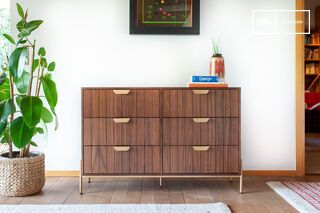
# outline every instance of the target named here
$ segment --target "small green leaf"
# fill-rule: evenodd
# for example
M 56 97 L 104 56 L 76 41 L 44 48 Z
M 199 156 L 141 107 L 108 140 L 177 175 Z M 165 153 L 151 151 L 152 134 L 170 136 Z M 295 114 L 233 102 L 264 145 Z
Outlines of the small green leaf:
M 24 20 L 20 20 L 22 21 L 19 21 L 16 25 L 18 31 L 21 32 L 23 30 L 26 23 Z
M 18 117 L 11 123 L 10 128 L 10 132 L 13 143 L 17 148 L 21 149 L 27 146 L 30 142 L 33 136 L 33 135 L 35 128 L 29 128 L 25 123 L 23 117 Z
M 21 40 L 17 43 L 20 44 L 25 44 L 27 41 L 28 40 L 20 39 Z
M 41 117 L 41 113 L 43 106 L 43 104 L 40 98 L 39 97 L 25 96 L 26 97 L 22 98 L 20 105 L 21 112 L 26 125 L 30 128 L 32 128 L 36 126 L 40 121 Z
M 48 71 L 52 71 L 51 72 L 55 70 L 56 63 L 55 62 L 51 62 L 48 67 Z
M 37 69 L 37 68 L 39 65 L 39 59 L 35 59 L 33 65 L 33 70 L 32 68 L 33 72 Z
M 27 29 L 23 28 L 19 34 L 18 35 L 19 38 L 27 37 L 27 36 L 31 35 L 31 31 Z
M 35 21 L 31 21 L 25 24 L 25 26 L 24 26 L 26 30 L 29 30 L 27 31 L 31 32 L 38 28 L 43 22 L 42 20 L 33 20 Z
M 47 66 L 47 62 L 46 58 L 42 58 L 41 61 L 41 67 L 46 68 Z
M 30 75 L 27 71 L 24 70 L 20 78 L 18 78 L 14 79 L 14 82 L 19 92 L 23 94 L 26 93 L 27 93 L 29 85 Z
M 35 142 L 31 141 L 30 144 L 31 146 L 38 147 L 38 146 Z
M 9 67 L 10 73 L 14 78 L 20 78 L 23 72 L 25 65 L 27 54 L 27 48 L 25 47 L 19 47 L 21 48 L 16 48 L 13 52 L 10 57 Z
M 17 10 L 19 15 L 22 19 L 26 18 L 24 16 L 24 11 L 21 5 L 17 3 L 16 2 Z
M 46 77 L 41 77 L 40 80 L 42 84 L 43 90 L 45 94 L 45 96 L 52 110 L 53 109 L 54 109 L 57 104 L 58 98 L 58 96 L 55 82 L 50 79 Z
M 1 86 L 4 82 L 5 84 L 5 82 L 7 78 L 6 74 L 4 73 L 3 72 L 0 76 L 0 84 Z
M 0 144 L 7 144 L 8 142 L 8 141 L 6 137 L 2 137 L 0 141 Z
M 46 123 L 51 123 L 53 121 L 53 117 L 51 113 L 47 108 L 43 107 L 41 115 L 42 120 Z
M 3 34 L 3 35 L 10 43 L 15 44 L 16 44 L 14 40 L 11 36 L 7 34 Z
M 44 130 L 42 128 L 38 127 L 36 128 L 36 132 L 40 134 L 44 134 Z
M 44 56 L 43 57 L 46 55 L 46 51 L 45 48 L 41 47 L 38 52 L 39 57 L 40 56 Z

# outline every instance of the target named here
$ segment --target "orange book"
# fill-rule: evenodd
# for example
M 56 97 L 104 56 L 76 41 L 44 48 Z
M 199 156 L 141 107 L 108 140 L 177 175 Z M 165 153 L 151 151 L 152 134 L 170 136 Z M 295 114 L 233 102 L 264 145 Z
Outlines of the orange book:
M 226 83 L 189 83 L 188 86 L 190 88 L 228 88 L 228 84 Z

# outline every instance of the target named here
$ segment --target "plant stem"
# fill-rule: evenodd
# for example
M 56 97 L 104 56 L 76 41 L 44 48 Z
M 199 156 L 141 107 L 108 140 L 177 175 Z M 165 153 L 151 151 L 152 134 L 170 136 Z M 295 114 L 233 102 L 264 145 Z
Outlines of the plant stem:
M 8 140 L 9 150 L 9 158 L 12 158 L 13 156 L 13 149 L 11 137 L 9 136 Z M 13 78 L 11 74 L 10 77 L 10 88 L 11 98 L 14 99 L 14 87 Z M 10 125 L 11 124 L 14 118 L 14 114 L 13 112 L 10 116 L 9 121 Z
M 32 61 L 30 71 L 30 79 L 29 83 L 28 96 L 30 96 L 32 91 L 33 74 L 34 59 L 35 55 L 35 50 L 36 40 L 34 40 L 34 42 L 32 46 Z
M 43 69 L 42 68 L 42 72 L 41 71 L 41 65 L 42 57 L 40 54 L 39 65 L 37 77 L 36 91 L 35 96 L 39 97 L 40 90 L 40 86 L 41 82 L 40 83 L 40 78 L 42 74 L 40 76 L 40 73 L 42 73 L 43 73 Z
M 37 81 L 37 85 L 36 94 L 35 94 L 38 98 L 40 94 L 40 89 L 41 83 L 40 79 L 43 75 L 44 71 L 44 66 L 41 71 L 41 75 L 39 71 L 38 73 Z M 40 69 L 39 70 L 40 72 Z
M 36 41 L 35 39 L 32 45 L 32 60 L 30 70 L 30 79 L 29 83 L 28 96 L 31 96 L 32 91 L 33 75 L 33 68 L 34 64 L 35 52 Z M 20 157 L 24 157 L 25 156 L 29 154 L 30 146 L 30 142 L 25 149 L 24 147 L 21 151 L 23 152 L 21 153 L 20 151 Z M 26 38 L 29 43 L 32 43 L 27 39 L 29 38 Z M 21 155 L 22 153 L 22 156 Z

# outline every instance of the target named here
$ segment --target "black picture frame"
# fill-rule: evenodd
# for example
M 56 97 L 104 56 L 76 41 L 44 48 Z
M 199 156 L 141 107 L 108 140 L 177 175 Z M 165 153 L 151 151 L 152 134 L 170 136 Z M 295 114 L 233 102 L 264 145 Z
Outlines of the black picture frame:
M 162 26 L 164 27 L 142 26 L 138 26 L 136 25 L 137 15 L 138 17 L 137 10 L 137 1 L 144 1 L 142 0 L 130 0 L 130 34 L 139 34 L 160 35 L 200 35 L 200 0 L 193 0 L 192 3 L 192 27 L 168 27 Z

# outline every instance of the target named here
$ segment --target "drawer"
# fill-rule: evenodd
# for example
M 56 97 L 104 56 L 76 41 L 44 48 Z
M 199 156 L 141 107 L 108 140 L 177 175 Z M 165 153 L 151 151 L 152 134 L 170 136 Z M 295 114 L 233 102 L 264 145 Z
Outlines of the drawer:
M 146 117 L 160 117 L 160 94 L 159 90 L 123 90 L 101 89 L 83 89 L 83 116 L 86 117 Z
M 83 123 L 83 145 L 108 145 L 112 146 L 131 145 L 160 145 L 160 118 L 96 118 L 84 118 Z
M 160 146 L 97 146 L 85 146 L 83 156 L 83 170 L 84 174 L 147 174 L 160 174 L 160 168 L 161 164 L 160 157 Z
M 240 109 L 240 90 L 236 89 L 227 89 L 223 90 L 219 89 L 211 90 L 186 90 L 183 89 L 179 90 L 163 90 L 163 117 L 239 117 Z
M 240 145 L 240 138 L 239 127 L 240 123 L 238 118 L 177 118 L 163 118 L 163 144 L 166 145 L 231 145 Z
M 239 150 L 239 146 L 202 146 L 198 147 L 190 146 L 163 146 L 163 173 L 166 174 L 239 174 L 240 170 Z

